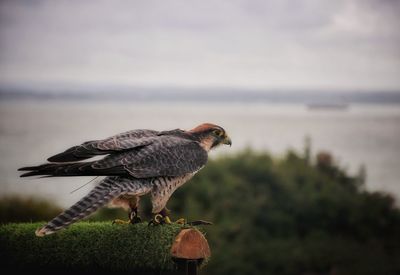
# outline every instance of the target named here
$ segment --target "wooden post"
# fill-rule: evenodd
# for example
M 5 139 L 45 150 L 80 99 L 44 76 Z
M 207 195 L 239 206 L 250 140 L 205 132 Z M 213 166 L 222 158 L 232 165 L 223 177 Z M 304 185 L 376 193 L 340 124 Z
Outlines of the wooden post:
M 171 255 L 177 265 L 179 273 L 187 275 L 196 275 L 200 265 L 205 259 L 209 258 L 211 254 L 209 246 L 207 241 L 201 232 L 193 228 L 188 229 L 184 229 L 180 231 L 171 247 Z

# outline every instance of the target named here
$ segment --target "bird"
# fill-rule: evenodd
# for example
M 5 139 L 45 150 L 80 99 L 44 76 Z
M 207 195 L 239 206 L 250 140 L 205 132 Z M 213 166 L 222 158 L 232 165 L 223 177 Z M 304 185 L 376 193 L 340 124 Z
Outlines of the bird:
M 105 176 L 89 193 L 69 208 L 61 213 L 35 232 L 37 236 L 42 237 L 56 232 L 86 217 L 102 207 L 108 205 L 120 207 L 128 211 L 129 221 L 115 220 L 116 223 L 129 223 L 133 224 L 141 222 L 138 212 L 140 197 L 150 193 L 153 217 L 149 224 L 168 224 L 172 223 L 169 217 L 170 212 L 166 205 L 174 191 L 188 181 L 201 169 L 206 165 L 208 158 L 208 153 L 213 149 L 223 144 L 231 146 L 233 142 L 222 127 L 211 123 L 204 123 L 188 131 L 179 129 L 161 131 L 142 129 L 128 131 L 100 140 L 88 141 L 68 149 L 47 159 L 47 163 L 37 166 L 23 167 L 17 170 L 25 172 L 20 177 L 40 176 L 45 177 L 98 176 Z

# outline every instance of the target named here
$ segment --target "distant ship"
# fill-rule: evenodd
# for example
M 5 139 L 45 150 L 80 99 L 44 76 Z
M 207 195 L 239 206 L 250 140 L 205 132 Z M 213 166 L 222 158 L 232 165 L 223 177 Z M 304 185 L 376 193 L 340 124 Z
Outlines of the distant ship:
M 344 111 L 348 109 L 349 107 L 349 105 L 344 103 L 310 103 L 306 105 L 309 110 L 333 110 Z

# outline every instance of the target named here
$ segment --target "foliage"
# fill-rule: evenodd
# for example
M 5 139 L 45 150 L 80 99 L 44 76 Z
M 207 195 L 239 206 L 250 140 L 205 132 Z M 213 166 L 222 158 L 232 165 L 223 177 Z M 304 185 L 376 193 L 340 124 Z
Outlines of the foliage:
M 357 177 L 352 177 L 334 163 L 331 158 L 319 154 L 316 163 L 294 152 L 288 152 L 282 159 L 274 159 L 268 154 L 248 150 L 235 155 L 212 160 L 189 184 L 176 191 L 169 205 L 177 215 L 195 219 L 201 218 L 215 222 L 213 226 L 206 229 L 213 255 L 205 274 L 399 274 L 400 268 L 400 211 L 396 208 L 392 197 L 381 193 L 364 191 L 363 180 Z
M 215 225 L 205 228 L 212 252 L 212 259 L 206 267 L 205 274 L 333 274 L 341 275 L 352 274 L 400 274 L 400 212 L 391 196 L 383 193 L 366 191 L 364 185 L 365 169 L 357 176 L 351 176 L 335 162 L 329 153 L 321 152 L 314 161 L 309 150 L 305 150 L 304 155 L 291 151 L 279 159 L 273 157 L 268 153 L 246 150 L 236 154 L 214 159 L 187 184 L 175 192 L 169 203 L 174 218 L 186 217 L 190 220 L 202 219 L 212 221 Z M 91 219 L 113 219 L 110 211 L 104 211 Z M 149 202 L 145 200 L 142 217 L 149 212 Z
M 13 222 L 32 222 L 36 221 L 49 220 L 60 213 L 63 210 L 50 201 L 36 198 L 24 198 L 17 196 L 8 196 L 0 198 L 0 223 Z

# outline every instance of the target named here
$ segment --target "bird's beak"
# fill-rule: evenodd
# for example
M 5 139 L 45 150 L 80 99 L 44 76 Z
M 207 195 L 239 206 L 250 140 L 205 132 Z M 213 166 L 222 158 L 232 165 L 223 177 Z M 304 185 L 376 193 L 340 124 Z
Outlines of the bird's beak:
M 222 142 L 223 144 L 231 146 L 232 144 L 232 142 L 229 136 L 225 136 L 224 140 Z

